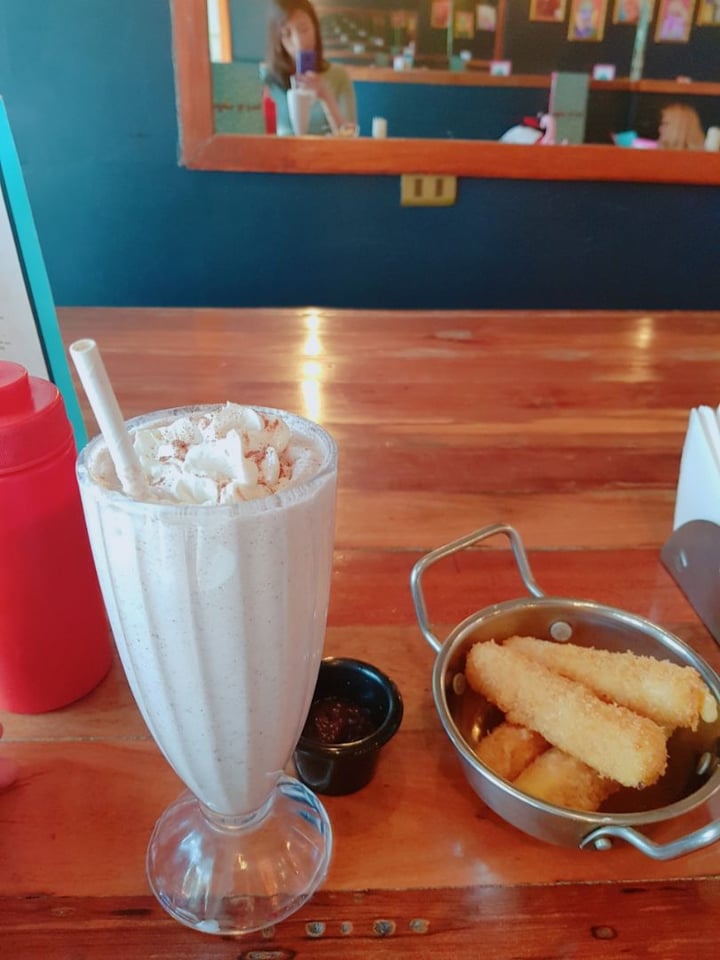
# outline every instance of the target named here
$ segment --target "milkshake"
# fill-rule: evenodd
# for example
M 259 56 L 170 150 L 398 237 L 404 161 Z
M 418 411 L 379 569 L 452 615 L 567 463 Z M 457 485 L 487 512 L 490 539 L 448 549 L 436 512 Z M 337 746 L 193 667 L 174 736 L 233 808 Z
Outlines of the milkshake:
M 98 575 L 119 653 L 134 697 L 152 735 L 172 767 L 201 804 L 192 825 L 187 827 L 187 799 L 172 828 L 180 839 L 203 829 L 202 817 L 221 835 L 226 826 L 236 838 L 246 824 L 264 824 L 280 783 L 285 797 L 273 816 L 285 820 L 282 804 L 297 799 L 299 784 L 281 777 L 307 717 L 322 652 L 331 573 L 336 476 L 336 444 L 321 427 L 288 413 L 228 404 L 163 411 L 134 419 L 127 424 L 147 485 L 147 497 L 137 501 L 122 491 L 104 441 L 99 437 L 86 447 L 77 463 L 80 488 Z M 253 926 L 228 914 L 227 902 L 209 910 L 191 905 L 187 914 L 167 903 L 171 895 L 150 875 L 151 885 L 169 911 L 191 926 L 220 933 L 245 932 L 269 921 L 255 917 Z M 192 869 L 177 885 L 187 900 L 188 876 L 197 877 Z M 211 894 L 220 902 L 237 896 L 237 890 Z M 229 853 L 229 862 L 251 855 L 245 849 Z M 325 815 L 313 795 L 300 802 L 314 804 Z M 148 873 L 160 868 L 148 858 Z M 240 894 L 263 899 L 263 892 Z M 208 902 L 207 890 L 195 900 Z

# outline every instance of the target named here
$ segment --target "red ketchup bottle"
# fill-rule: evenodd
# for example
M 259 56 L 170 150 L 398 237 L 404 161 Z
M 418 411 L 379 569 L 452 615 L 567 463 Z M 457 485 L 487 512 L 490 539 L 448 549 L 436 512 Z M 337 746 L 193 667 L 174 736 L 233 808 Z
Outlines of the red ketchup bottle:
M 18 364 L 0 360 L 0 709 L 16 713 L 40 713 L 64 706 L 91 691 L 107 673 L 112 657 L 109 630 L 91 553 L 75 473 L 76 454 L 71 427 L 60 394 L 52 382 L 32 377 Z

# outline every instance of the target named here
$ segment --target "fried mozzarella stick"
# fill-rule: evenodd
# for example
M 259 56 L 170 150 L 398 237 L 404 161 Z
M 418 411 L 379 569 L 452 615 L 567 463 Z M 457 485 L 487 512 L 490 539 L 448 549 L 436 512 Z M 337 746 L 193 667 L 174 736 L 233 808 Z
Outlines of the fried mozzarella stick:
M 538 733 L 523 727 L 503 722 L 480 740 L 475 749 L 477 757 L 494 772 L 505 780 L 512 781 L 551 745 Z
M 476 643 L 467 655 L 466 678 L 473 689 L 483 694 L 503 711 L 507 721 L 536 730 L 551 743 L 590 766 L 603 776 L 630 787 L 649 786 L 660 777 L 666 767 L 666 734 L 658 724 L 623 707 L 603 701 L 582 684 L 559 675 L 510 648 L 489 641 Z
M 696 731 L 700 719 L 711 722 L 717 718 L 717 703 L 698 672 L 690 666 L 679 666 L 669 661 L 636 655 L 629 651 L 624 653 L 541 640 L 531 637 L 514 636 L 504 641 L 505 645 L 527 657 L 569 678 L 583 683 L 598 695 L 630 709 L 671 730 L 677 727 L 687 727 Z
M 514 781 L 513 785 L 524 792 L 548 803 L 563 807 L 590 812 L 597 811 L 602 803 L 614 792 L 619 789 L 619 785 L 613 781 L 600 776 L 593 768 L 553 746 L 534 760 Z

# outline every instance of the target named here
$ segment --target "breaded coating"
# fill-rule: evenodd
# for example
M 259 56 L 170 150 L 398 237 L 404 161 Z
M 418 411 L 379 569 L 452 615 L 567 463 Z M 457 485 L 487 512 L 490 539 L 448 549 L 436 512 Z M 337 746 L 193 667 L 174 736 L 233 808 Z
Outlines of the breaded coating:
M 667 757 L 665 731 L 654 722 L 623 707 L 603 701 L 582 684 L 559 675 L 510 648 L 490 641 L 476 643 L 467 655 L 466 678 L 473 689 L 483 694 L 503 711 L 507 721 L 535 730 L 551 743 L 590 766 L 603 776 L 630 787 L 647 786 L 657 781 L 665 770 Z
M 593 768 L 553 746 L 537 758 L 515 779 L 513 785 L 524 792 L 548 803 L 563 807 L 590 812 L 597 811 L 606 798 L 619 789 L 619 785 L 613 781 L 602 777 Z
M 599 696 L 626 707 L 671 730 L 677 727 L 687 727 L 695 731 L 701 718 L 711 721 L 717 719 L 717 703 L 698 672 L 690 666 L 680 666 L 665 660 L 636 655 L 629 651 L 623 653 L 525 637 L 516 636 L 504 641 L 504 645 L 565 676 L 583 683 Z
M 480 740 L 475 749 L 477 757 L 499 776 L 511 782 L 542 753 L 550 747 L 549 743 L 538 733 L 523 727 L 503 722 Z

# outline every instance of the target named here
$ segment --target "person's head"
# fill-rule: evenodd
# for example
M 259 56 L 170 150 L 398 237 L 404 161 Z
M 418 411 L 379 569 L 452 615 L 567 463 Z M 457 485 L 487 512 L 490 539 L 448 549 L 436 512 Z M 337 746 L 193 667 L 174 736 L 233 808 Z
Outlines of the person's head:
M 289 77 L 295 73 L 295 63 L 297 52 L 315 50 L 318 69 L 324 69 L 324 59 L 321 33 L 317 14 L 310 0 L 271 0 L 270 7 L 267 60 L 270 71 L 277 79 L 289 83 Z
M 669 105 L 663 109 L 659 129 L 658 147 L 665 149 L 688 150 L 704 150 L 705 136 L 697 111 L 689 105 L 677 103 Z

